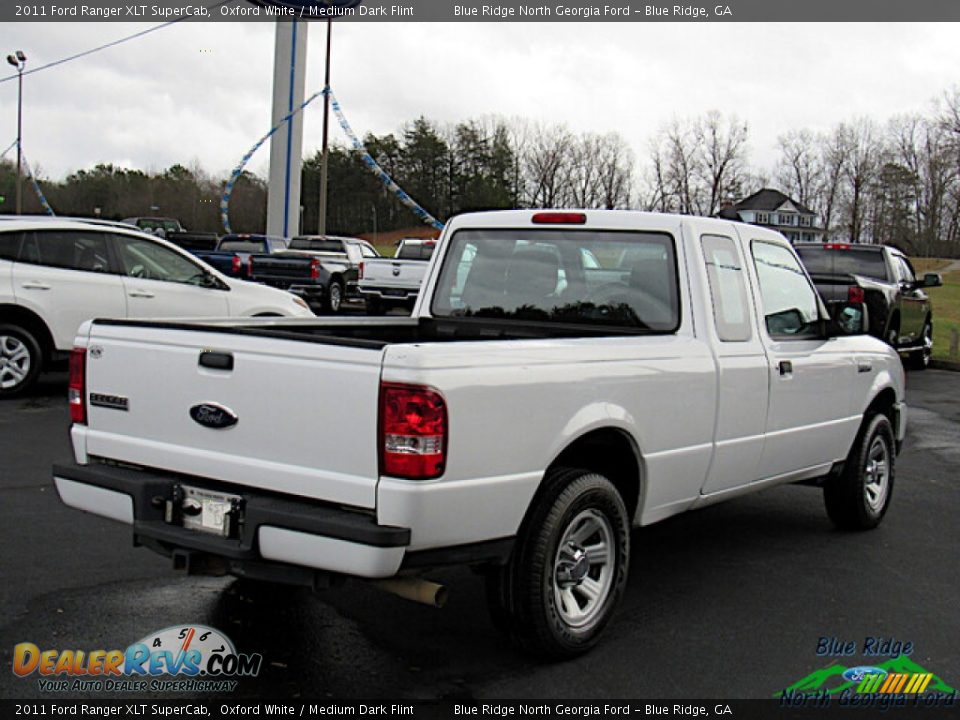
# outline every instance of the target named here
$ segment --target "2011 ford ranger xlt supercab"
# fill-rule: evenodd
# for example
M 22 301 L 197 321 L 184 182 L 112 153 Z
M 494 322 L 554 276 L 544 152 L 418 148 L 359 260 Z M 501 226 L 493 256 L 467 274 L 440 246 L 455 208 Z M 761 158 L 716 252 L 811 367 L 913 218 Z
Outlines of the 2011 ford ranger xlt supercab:
M 774 231 L 730 221 L 621 211 L 514 211 L 464 214 L 446 224 L 412 317 L 187 321 L 96 320 L 82 326 L 72 355 L 69 390 L 75 463 L 52 469 L 56 487 L 67 505 L 129 524 L 135 542 L 168 556 L 182 569 L 321 586 L 345 576 L 367 579 L 399 594 L 437 601 L 440 589 L 425 578 L 431 567 L 469 563 L 484 572 L 494 621 L 531 651 L 556 658 L 582 653 L 595 643 L 623 593 L 629 567 L 631 528 L 784 482 L 822 485 L 828 516 L 842 529 L 868 529 L 880 523 L 891 501 L 896 456 L 905 432 L 904 373 L 892 348 L 864 334 L 862 309 L 852 304 L 832 321 L 789 243 Z

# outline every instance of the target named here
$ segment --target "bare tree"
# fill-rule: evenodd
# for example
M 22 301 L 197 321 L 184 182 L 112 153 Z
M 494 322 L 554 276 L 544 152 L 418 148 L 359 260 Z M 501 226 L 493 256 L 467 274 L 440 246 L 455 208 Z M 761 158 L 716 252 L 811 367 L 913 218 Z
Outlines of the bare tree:
M 573 138 L 566 127 L 558 125 L 550 126 L 539 125 L 533 129 L 524 154 L 527 191 L 530 206 L 549 208 L 563 206 L 569 202 L 570 195 L 569 178 L 570 160 L 572 156 Z
M 807 207 L 814 205 L 814 199 L 819 193 L 821 181 L 821 165 L 817 150 L 817 137 L 807 129 L 791 130 L 778 138 L 780 155 L 776 169 L 776 177 L 782 191 Z
M 699 157 L 695 169 L 703 189 L 698 195 L 698 214 L 711 215 L 716 213 L 724 200 L 732 199 L 741 192 L 746 180 L 746 155 L 748 132 L 748 124 L 733 115 L 725 118 L 717 111 L 711 111 L 693 123 L 693 131 Z

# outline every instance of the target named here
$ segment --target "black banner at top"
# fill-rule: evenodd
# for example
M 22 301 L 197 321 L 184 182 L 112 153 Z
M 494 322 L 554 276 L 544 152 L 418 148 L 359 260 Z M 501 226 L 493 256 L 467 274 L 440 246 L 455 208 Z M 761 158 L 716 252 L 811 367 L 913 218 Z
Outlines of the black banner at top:
M 164 22 L 180 19 L 191 21 L 216 22 L 338 19 L 349 21 L 425 22 L 456 21 L 481 22 L 843 22 L 878 21 L 883 22 L 960 21 L 960 2 L 939 0 L 765 0 L 679 0 L 675 2 L 656 0 L 333 0 L 328 3 L 318 0 L 226 0 L 222 2 L 179 0 L 40 0 L 25 2 L 7 0 L 0 4 L 0 22 Z

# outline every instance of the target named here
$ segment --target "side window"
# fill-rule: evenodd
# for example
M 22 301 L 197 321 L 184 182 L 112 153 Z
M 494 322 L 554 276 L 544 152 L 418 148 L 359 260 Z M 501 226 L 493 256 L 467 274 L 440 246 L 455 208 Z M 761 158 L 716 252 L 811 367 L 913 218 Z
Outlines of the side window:
M 743 272 L 734 242 L 731 238 L 722 236 L 704 235 L 701 240 L 711 296 L 716 330 L 721 341 L 746 341 L 751 339 L 752 334 L 749 317 L 749 302 Z
M 22 236 L 21 232 L 6 232 L 0 234 L 0 259 L 5 260 L 13 261 L 17 260 Z
M 120 235 L 116 236 L 119 257 L 124 275 L 138 278 L 197 285 L 203 281 L 205 274 L 201 268 L 175 252 L 149 240 Z
M 779 245 L 763 241 L 753 241 L 751 247 L 758 280 L 767 331 L 774 339 L 787 339 L 797 337 L 808 337 L 817 333 L 815 324 L 819 317 L 819 306 L 816 293 L 808 281 L 799 263 L 790 251 Z
M 20 261 L 33 264 L 39 264 L 51 267 L 92 272 L 111 272 L 111 267 L 108 249 L 108 239 L 105 233 L 65 230 L 50 230 L 25 233 L 20 253 Z
M 376 253 L 373 248 L 363 244 L 360 245 L 361 256 L 364 258 L 374 258 L 378 257 Z
M 897 259 L 901 267 L 901 274 L 904 281 L 912 284 L 916 283 L 916 275 L 909 261 L 906 257 L 901 256 L 897 256 Z

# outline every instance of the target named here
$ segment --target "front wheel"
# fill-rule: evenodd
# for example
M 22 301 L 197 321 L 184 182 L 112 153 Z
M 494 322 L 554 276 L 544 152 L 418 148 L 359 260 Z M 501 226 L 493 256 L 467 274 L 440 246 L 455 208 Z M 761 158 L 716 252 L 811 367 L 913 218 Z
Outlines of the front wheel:
M 36 381 L 40 373 L 42 364 L 42 353 L 39 343 L 29 331 L 16 325 L 0 325 L 0 398 L 16 396 L 28 390 Z
M 628 573 L 630 524 L 626 508 L 618 491 L 605 476 L 581 469 L 562 469 L 547 474 L 542 496 L 525 522 L 510 562 L 501 572 L 489 577 L 488 597 L 496 625 L 511 632 L 523 647 L 538 654 L 558 659 L 580 655 L 592 647 L 611 618 L 623 593 Z
M 838 528 L 849 530 L 863 530 L 875 528 L 885 515 L 891 500 L 895 476 L 895 438 L 890 420 L 884 414 L 876 414 L 866 418 L 847 459 L 842 473 L 829 479 L 823 488 L 827 514 Z

